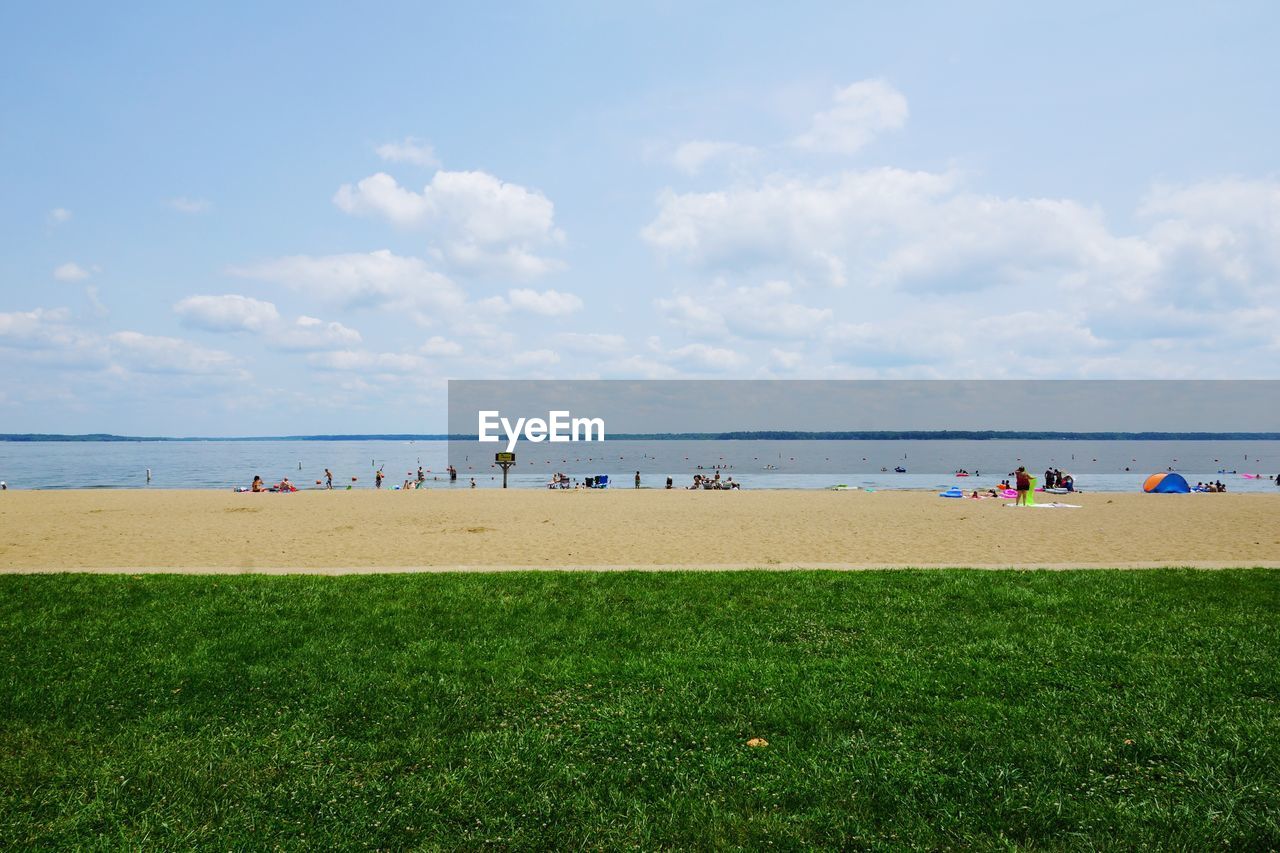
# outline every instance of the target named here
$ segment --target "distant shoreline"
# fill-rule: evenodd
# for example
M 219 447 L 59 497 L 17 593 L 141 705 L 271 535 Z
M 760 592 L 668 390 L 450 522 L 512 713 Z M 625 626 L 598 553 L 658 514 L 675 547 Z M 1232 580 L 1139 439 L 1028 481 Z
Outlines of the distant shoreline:
M 979 441 L 987 440 L 1122 441 L 1280 441 L 1280 432 L 1085 432 L 1051 431 L 949 430 L 878 430 L 874 431 L 741 431 L 674 433 L 619 433 L 608 436 L 608 441 L 908 441 L 950 440 Z M 442 434 L 357 434 L 207 437 L 124 436 L 111 434 L 25 434 L 0 434 L 0 442 L 33 443 L 98 442 L 103 443 L 138 442 L 370 441 L 451 441 L 474 442 L 475 436 Z

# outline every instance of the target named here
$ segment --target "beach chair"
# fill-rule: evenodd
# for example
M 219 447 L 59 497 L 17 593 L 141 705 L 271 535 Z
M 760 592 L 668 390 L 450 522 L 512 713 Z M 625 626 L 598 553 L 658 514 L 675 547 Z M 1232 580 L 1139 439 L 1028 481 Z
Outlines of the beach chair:
M 609 479 L 608 475 L 598 475 L 595 479 L 595 488 L 607 488 L 609 484 Z

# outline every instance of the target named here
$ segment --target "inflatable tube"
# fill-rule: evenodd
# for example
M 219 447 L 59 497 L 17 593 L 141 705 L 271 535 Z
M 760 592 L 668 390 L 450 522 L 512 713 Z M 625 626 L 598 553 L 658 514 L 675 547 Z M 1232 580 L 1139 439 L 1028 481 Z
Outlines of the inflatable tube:
M 1007 489 L 1002 492 L 1002 496 L 1006 498 L 1017 498 L 1017 491 L 1013 489 Z
M 1247 473 L 1239 475 L 1244 478 L 1251 479 L 1258 479 L 1262 476 L 1258 474 L 1250 474 Z
M 957 487 L 952 487 L 941 493 L 939 493 L 939 497 L 948 498 L 963 498 L 965 493 Z

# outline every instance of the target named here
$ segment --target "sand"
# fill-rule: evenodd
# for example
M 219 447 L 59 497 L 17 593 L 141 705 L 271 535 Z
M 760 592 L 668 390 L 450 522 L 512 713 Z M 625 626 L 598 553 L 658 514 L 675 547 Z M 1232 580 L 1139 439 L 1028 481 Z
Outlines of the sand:
M 286 495 L 199 491 L 11 491 L 0 493 L 0 571 L 348 572 L 520 568 L 854 568 L 924 566 L 1009 567 L 1280 566 L 1280 495 L 1159 495 L 1096 493 L 1068 496 L 1079 509 L 1014 509 L 1001 500 L 943 499 L 932 493 L 780 491 L 707 492 L 630 490 L 549 492 L 457 489 L 408 492 L 310 491 Z

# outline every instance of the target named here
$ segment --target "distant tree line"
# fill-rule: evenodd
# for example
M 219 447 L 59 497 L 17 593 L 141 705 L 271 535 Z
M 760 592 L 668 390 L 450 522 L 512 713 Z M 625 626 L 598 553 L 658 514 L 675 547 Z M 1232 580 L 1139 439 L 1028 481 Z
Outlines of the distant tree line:
M 1280 432 L 1088 432 L 1040 431 L 928 430 L 823 431 L 749 431 L 668 433 L 619 433 L 607 435 L 609 441 L 638 441 L 829 440 L 969 440 L 974 441 L 997 440 L 1192 441 L 1226 441 L 1230 440 L 1271 441 L 1280 440 Z M 0 434 L 0 441 L 19 442 L 181 442 L 204 441 L 343 441 L 380 440 L 397 441 L 477 441 L 475 436 L 452 434 L 352 434 L 228 437 L 167 437 L 102 434 L 69 435 L 24 433 L 20 434 Z

